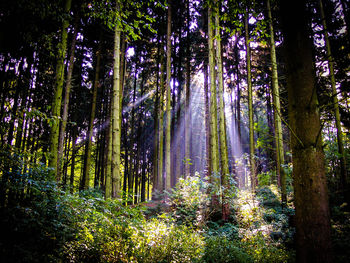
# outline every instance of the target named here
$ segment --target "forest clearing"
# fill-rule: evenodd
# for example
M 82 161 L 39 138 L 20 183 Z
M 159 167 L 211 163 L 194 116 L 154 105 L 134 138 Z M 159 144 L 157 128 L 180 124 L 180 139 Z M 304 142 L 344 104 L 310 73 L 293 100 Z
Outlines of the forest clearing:
M 149 1 L 109 0 L 14 0 L 0 2 L 0 262 L 165 262 L 350 262 L 350 189 L 349 185 L 350 141 L 350 0 L 263 0 L 257 1 L 239 0 L 153 0 Z

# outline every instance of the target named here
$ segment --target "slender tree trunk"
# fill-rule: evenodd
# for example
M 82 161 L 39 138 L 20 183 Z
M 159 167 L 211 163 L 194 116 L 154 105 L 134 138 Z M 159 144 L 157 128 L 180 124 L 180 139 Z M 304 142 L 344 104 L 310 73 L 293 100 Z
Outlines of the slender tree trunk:
M 210 137 L 211 151 L 211 166 L 210 164 L 211 169 L 210 174 L 217 178 L 219 171 L 219 164 L 218 153 L 219 155 L 218 145 L 217 112 L 217 95 L 216 88 L 215 65 L 215 61 L 214 38 L 214 34 L 213 29 L 214 25 L 212 15 L 212 9 L 210 6 L 208 9 L 208 37 L 209 59 L 209 72 L 210 94 Z M 219 181 L 216 179 L 216 185 L 219 185 Z
M 321 128 L 318 104 L 315 86 L 315 74 L 313 66 L 312 43 L 308 33 L 308 25 L 305 1 L 299 0 L 295 1 L 281 1 L 281 17 L 285 43 L 287 75 L 288 100 L 290 127 L 293 134 L 291 140 L 292 144 L 293 162 L 294 195 L 296 230 L 297 262 L 332 262 L 330 228 L 330 215 L 328 201 L 328 196 L 321 136 Z M 295 14 L 298 14 L 298 19 L 295 19 Z
M 76 146 L 77 134 L 77 128 L 75 127 L 73 127 L 72 134 L 72 153 L 71 160 L 72 158 L 71 165 L 70 183 L 70 189 L 71 193 L 73 193 L 74 187 L 75 169 L 75 164 L 77 148 Z
M 191 56 L 190 49 L 190 17 L 189 13 L 190 9 L 190 2 L 191 1 L 187 0 L 187 23 L 186 28 L 187 32 L 186 43 L 186 85 L 185 96 L 186 94 L 185 101 L 185 176 L 189 176 L 190 174 L 190 140 L 191 120 L 190 97 L 190 84 L 191 70 L 190 59 L 191 61 L 190 54 Z
M 249 31 L 249 22 L 248 24 L 249 16 L 249 11 L 248 6 L 245 11 L 244 18 L 245 33 L 246 53 L 246 62 L 247 74 L 248 96 L 248 100 L 249 122 L 249 138 L 250 158 L 249 157 L 250 162 L 251 186 L 251 187 L 253 191 L 255 191 L 256 185 L 256 178 L 255 155 L 254 131 L 253 106 L 252 90 L 251 67 L 250 48 Z
M 54 168 L 55 173 L 57 181 L 61 181 L 59 170 L 59 156 L 58 152 L 59 144 L 59 132 L 61 112 L 62 94 L 63 90 L 64 78 L 64 60 L 66 56 L 67 42 L 67 29 L 69 25 L 69 21 L 65 18 L 62 23 L 61 40 L 58 47 L 58 56 L 56 68 L 56 75 L 54 96 L 52 104 L 52 115 L 53 121 L 51 125 L 50 138 L 50 151 L 49 166 Z M 67 15 L 70 10 L 72 0 L 66 0 L 64 11 Z
M 114 45 L 114 51 L 113 82 L 113 86 L 112 99 L 113 99 L 111 116 L 112 126 L 112 168 L 112 198 L 120 198 L 120 177 L 121 179 L 120 170 L 120 165 L 121 131 L 121 127 L 120 110 L 121 112 L 120 103 L 121 98 L 120 96 L 121 92 L 120 79 L 120 50 L 121 30 L 117 24 L 115 28 Z
M 68 115 L 69 101 L 70 97 L 70 93 L 72 85 L 72 78 L 74 63 L 75 51 L 77 38 L 78 30 L 79 15 L 77 15 L 75 19 L 74 31 L 71 44 L 70 51 L 69 65 L 68 67 L 66 83 L 65 88 L 65 93 L 63 101 L 63 108 L 62 119 L 60 123 L 59 138 L 58 145 L 57 168 L 57 178 L 61 178 L 62 174 L 63 155 L 64 141 L 66 130 Z
M 165 189 L 170 191 L 171 185 L 171 148 L 170 150 L 171 144 L 171 89 L 170 85 L 171 77 L 171 20 L 172 22 L 171 13 L 171 0 L 169 0 L 168 5 L 167 29 L 167 45 L 166 54 L 167 52 L 166 69 L 167 78 L 166 85 L 166 121 L 165 144 Z
M 158 53 L 157 62 L 157 70 L 156 91 L 156 95 L 154 109 L 154 131 L 153 152 L 153 183 L 152 194 L 159 190 L 158 188 L 157 190 L 158 184 L 158 162 L 159 140 L 159 127 L 160 105 L 160 95 L 159 84 L 160 66 L 159 66 L 161 54 L 160 56 L 161 49 L 160 51 L 160 40 L 158 36 L 158 45 L 157 49 Z
M 206 154 L 207 172 L 207 176 L 210 176 L 211 166 L 212 161 L 211 160 L 211 148 L 210 137 L 211 139 L 210 130 L 210 112 L 209 99 L 208 80 L 208 65 L 206 60 L 204 63 L 203 69 L 204 73 L 204 90 L 205 110 L 205 121 L 206 141 Z
M 282 205 L 285 205 L 287 201 L 286 186 L 286 177 L 283 166 L 284 164 L 283 138 L 281 118 L 281 111 L 279 90 L 278 77 L 277 61 L 276 56 L 275 43 L 274 36 L 273 21 L 271 11 L 270 0 L 267 0 L 267 7 L 269 23 L 270 39 L 270 49 L 272 69 L 272 92 L 274 111 L 275 140 L 276 148 L 276 157 L 277 165 L 276 163 L 278 177 L 281 190 Z
M 340 154 L 341 181 L 342 190 L 347 190 L 347 170 L 346 157 L 344 149 L 343 137 L 340 119 L 339 107 L 339 103 L 337 95 L 336 84 L 334 69 L 334 61 L 331 50 L 331 47 L 328 34 L 326 20 L 324 12 L 322 0 L 319 0 L 319 4 L 324 34 L 327 56 L 329 71 L 331 82 L 332 94 L 334 111 L 337 134 L 338 150 Z
M 161 193 L 163 192 L 164 186 L 163 176 L 164 172 L 163 166 L 164 164 L 164 116 L 166 103 L 165 99 L 165 95 L 164 70 L 164 61 L 163 63 L 164 57 L 162 53 L 161 57 L 160 76 L 160 97 L 159 124 L 159 137 L 158 142 L 159 140 L 158 157 L 158 179 L 157 190 Z
M 12 114 L 10 122 L 10 125 L 7 136 L 7 143 L 8 145 L 12 145 L 12 142 L 14 137 L 15 125 L 15 121 L 17 117 L 18 112 L 17 114 L 19 103 L 20 93 L 21 89 L 18 87 L 17 86 L 13 100 L 14 98 L 14 103 L 12 109 Z M 18 67 L 21 68 L 21 67 L 22 66 Z
M 220 30 L 219 13 L 220 7 L 216 8 L 215 17 L 216 41 L 216 59 L 217 67 L 218 89 L 219 111 L 219 129 L 220 151 L 220 158 L 221 184 L 225 190 L 222 194 L 223 205 L 222 210 L 222 219 L 227 222 L 229 215 L 229 204 L 227 198 L 227 191 L 229 188 L 229 182 L 228 178 L 229 174 L 228 159 L 227 140 L 226 133 L 225 112 L 224 95 L 223 70 L 222 62 L 221 45 Z
M 125 168 L 124 172 L 123 189 L 123 202 L 126 202 L 127 204 L 127 190 L 129 171 L 129 156 L 128 137 L 128 126 L 127 115 L 125 118 L 126 120 L 124 125 L 124 129 L 123 136 L 125 148 L 124 166 Z
M 238 137 L 238 141 L 241 142 L 241 96 L 240 79 L 239 60 L 239 50 L 238 45 L 235 49 L 235 53 L 236 69 L 236 80 L 237 84 L 236 93 L 237 91 L 236 98 L 236 117 L 237 123 Z
M 105 185 L 105 198 L 107 199 L 112 197 L 112 151 L 113 147 L 112 140 L 112 125 L 111 110 L 113 106 L 113 99 L 111 98 L 109 114 L 108 137 L 107 135 L 107 156 L 106 160 Z
M 89 122 L 87 138 L 86 144 L 85 159 L 83 171 L 82 189 L 88 189 L 90 184 L 90 177 L 91 157 L 92 145 L 93 127 L 95 118 L 96 110 L 97 97 L 98 91 L 100 85 L 99 81 L 101 56 L 102 36 L 100 36 L 100 40 L 98 49 L 96 53 L 96 60 L 95 77 L 93 87 L 93 91 L 91 105 L 90 119 Z

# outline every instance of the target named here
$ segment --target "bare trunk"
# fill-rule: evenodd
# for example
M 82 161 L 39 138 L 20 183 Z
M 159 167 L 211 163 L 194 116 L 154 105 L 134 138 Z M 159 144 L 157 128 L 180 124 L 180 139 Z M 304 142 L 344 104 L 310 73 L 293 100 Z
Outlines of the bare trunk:
M 167 48 L 166 50 L 167 54 L 166 73 L 167 71 L 166 92 L 166 118 L 165 151 L 165 189 L 170 191 L 171 185 L 171 148 L 170 150 L 171 144 L 171 89 L 170 85 L 171 77 L 171 20 L 171 0 L 169 0 L 168 5 L 167 29 Z
M 250 158 L 249 156 L 250 165 L 251 187 L 253 191 L 255 191 L 256 185 L 256 177 L 255 156 L 255 152 L 254 131 L 253 106 L 252 89 L 251 66 L 250 50 L 249 27 L 248 21 L 249 19 L 249 10 L 247 6 L 244 17 L 245 33 L 246 55 L 247 80 L 248 90 L 248 101 L 249 123 L 249 138 Z
M 56 175 L 57 182 L 61 180 L 59 170 L 59 155 L 58 151 L 59 145 L 59 132 L 61 113 L 62 96 L 64 80 L 64 60 L 66 56 L 67 42 L 67 30 L 69 23 L 68 19 L 64 19 L 62 23 L 61 40 L 59 44 L 58 51 L 58 56 L 56 68 L 55 85 L 55 89 L 54 96 L 52 104 L 52 116 L 53 120 L 51 124 L 50 137 L 50 151 L 49 166 L 54 168 Z M 66 0 L 64 11 L 65 15 L 68 14 L 71 7 L 72 0 Z
M 297 255 L 297 262 L 332 262 L 330 231 L 330 215 L 328 203 L 328 196 L 321 136 L 321 128 L 318 104 L 315 86 L 315 75 L 313 66 L 312 43 L 308 34 L 308 26 L 305 1 L 281 1 L 281 14 L 285 45 L 287 72 L 288 101 L 290 126 L 292 133 L 293 172 L 294 184 Z M 298 19 L 295 19 L 295 14 L 298 14 Z
M 279 90 L 278 77 L 277 63 L 275 45 L 274 34 L 273 23 L 270 4 L 270 0 L 267 0 L 267 5 L 269 21 L 270 39 L 270 48 L 272 68 L 272 90 L 274 113 L 275 138 L 276 150 L 276 162 L 277 172 L 279 180 L 279 184 L 281 189 L 281 193 L 282 205 L 285 205 L 287 201 L 286 186 L 286 177 L 283 166 L 284 164 L 283 138 L 281 118 L 281 111 Z

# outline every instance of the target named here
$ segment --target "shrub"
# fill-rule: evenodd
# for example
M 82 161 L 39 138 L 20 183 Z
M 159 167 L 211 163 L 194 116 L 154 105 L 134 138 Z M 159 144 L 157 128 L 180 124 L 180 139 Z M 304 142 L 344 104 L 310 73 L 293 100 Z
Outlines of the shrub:
M 216 262 L 220 263 L 223 262 L 252 262 L 252 258 L 247 254 L 240 240 L 238 233 L 238 226 L 228 223 L 224 224 L 222 227 L 214 223 L 212 224 L 208 224 L 212 227 L 206 230 L 205 237 L 205 252 L 202 260 L 207 263 Z
M 180 178 L 176 186 L 169 195 L 172 214 L 178 224 L 184 224 L 188 226 L 193 225 L 199 225 L 204 219 L 204 210 L 208 204 L 209 198 L 207 194 L 208 183 L 200 178 L 200 176 L 197 172 L 194 176 L 188 176 L 185 178 Z

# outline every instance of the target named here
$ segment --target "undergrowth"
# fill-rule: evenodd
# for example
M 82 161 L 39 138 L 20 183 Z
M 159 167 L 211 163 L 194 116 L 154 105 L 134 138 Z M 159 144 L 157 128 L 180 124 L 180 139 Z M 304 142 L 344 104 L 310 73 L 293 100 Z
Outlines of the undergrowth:
M 292 209 L 287 213 L 280 209 L 279 198 L 275 196 L 276 188 L 266 187 L 259 190 L 255 197 L 248 191 L 231 190 L 235 196 L 229 221 L 215 220 L 210 216 L 210 184 L 197 175 L 181 180 L 175 189 L 166 196 L 165 209 L 152 210 L 152 205 L 144 204 L 125 206 L 120 200 L 104 199 L 101 190 L 94 189 L 74 194 L 61 190 L 51 176 L 51 171 L 39 166 L 23 174 L 11 174 L 6 186 L 1 186 L 7 189 L 7 201 L 1 209 L 1 227 L 0 246 L 1 262 L 207 262 L 286 262 L 293 261 L 293 249 L 289 246 L 293 237 L 293 231 L 288 222 L 288 213 L 292 214 Z

